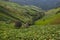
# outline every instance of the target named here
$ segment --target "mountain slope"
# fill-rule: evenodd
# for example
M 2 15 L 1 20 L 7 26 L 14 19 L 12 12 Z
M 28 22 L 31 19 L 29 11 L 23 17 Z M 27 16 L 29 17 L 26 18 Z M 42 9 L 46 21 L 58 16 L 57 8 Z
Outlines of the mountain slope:
M 10 21 L 14 22 L 15 20 L 22 21 L 20 22 L 25 23 L 29 22 L 30 24 L 34 23 L 32 22 L 38 20 L 38 19 L 43 17 L 44 15 L 44 14 L 43 10 L 39 9 L 38 7 L 32 6 L 22 6 L 15 3 L 3 1 L 0 1 L 0 20 L 2 21 L 6 21 L 4 22 L 9 21 Z

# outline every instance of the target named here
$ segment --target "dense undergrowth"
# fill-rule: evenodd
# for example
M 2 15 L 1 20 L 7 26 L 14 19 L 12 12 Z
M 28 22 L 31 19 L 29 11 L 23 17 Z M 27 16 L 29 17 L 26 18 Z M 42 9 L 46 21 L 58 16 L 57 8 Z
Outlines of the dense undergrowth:
M 0 40 L 60 40 L 60 25 L 48 25 L 44 26 L 34 25 L 28 28 L 21 28 L 19 29 L 9 28 L 9 26 L 4 26 L 7 28 L 2 28 L 4 27 L 0 28 Z M 10 27 L 11 27 L 11 26 L 10 25 Z

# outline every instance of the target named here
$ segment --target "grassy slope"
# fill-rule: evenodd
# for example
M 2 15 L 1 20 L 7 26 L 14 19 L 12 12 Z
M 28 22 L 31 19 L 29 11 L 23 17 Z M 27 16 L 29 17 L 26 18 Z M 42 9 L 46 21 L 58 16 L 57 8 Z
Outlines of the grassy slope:
M 60 11 L 60 8 L 55 8 L 57 9 L 53 9 L 46 12 L 46 16 L 40 20 L 36 21 L 35 24 L 38 25 L 42 25 L 53 24 L 60 24 L 60 12 L 57 11 Z

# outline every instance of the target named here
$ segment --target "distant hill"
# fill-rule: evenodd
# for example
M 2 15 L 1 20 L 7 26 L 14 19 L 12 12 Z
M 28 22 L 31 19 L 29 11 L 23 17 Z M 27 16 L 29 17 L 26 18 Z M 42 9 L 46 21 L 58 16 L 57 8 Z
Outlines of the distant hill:
M 56 7 L 60 6 L 60 0 L 11 0 L 9 1 L 15 2 L 22 5 L 33 5 L 41 8 L 45 10 L 51 9 Z

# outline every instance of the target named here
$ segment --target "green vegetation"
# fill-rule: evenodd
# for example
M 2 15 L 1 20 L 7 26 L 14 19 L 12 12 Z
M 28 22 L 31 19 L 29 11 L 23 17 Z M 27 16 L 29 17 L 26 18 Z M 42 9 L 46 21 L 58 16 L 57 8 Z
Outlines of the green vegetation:
M 44 25 L 55 24 L 60 24 L 60 8 L 58 8 L 50 10 L 44 13 L 47 15 L 43 18 L 35 22 L 36 25 Z
M 4 27 L 3 24 L 1 28 L 0 26 L 0 39 L 3 40 L 60 40 L 60 25 L 49 25 L 43 26 L 35 25 L 31 26 L 28 28 L 24 28 L 16 29 L 12 27 L 14 26 L 11 26 L 13 24 L 9 24 L 10 26 L 8 26 L 4 24 Z
M 60 8 L 57 8 L 49 10 L 46 12 L 45 12 L 41 9 L 35 6 L 31 6 L 33 5 L 29 6 L 25 5 L 26 6 L 19 5 L 15 3 L 3 1 L 0 1 L 0 40 L 60 40 Z M 15 28 L 15 23 L 16 21 L 20 22 L 21 20 L 21 23 L 17 23 L 20 25 L 22 22 L 22 27 L 18 28 L 20 29 Z M 18 27 L 17 25 L 16 27 Z M 31 24 L 31 25 L 30 26 L 30 24 Z M 28 25 L 29 25 L 29 26 L 28 27 Z M 27 27 L 26 28 L 26 26 L 27 26 Z
M 39 20 L 38 19 L 43 17 L 44 16 L 44 12 L 40 9 L 38 7 L 32 6 L 22 6 L 15 3 L 10 2 L 0 1 L 0 13 L 1 17 L 0 15 L 0 20 L 2 20 L 6 22 L 6 21 L 10 21 L 10 22 L 18 20 L 19 21 L 20 21 L 25 24 L 26 22 L 30 22 L 30 24 L 31 24 L 35 23 L 33 21 Z

